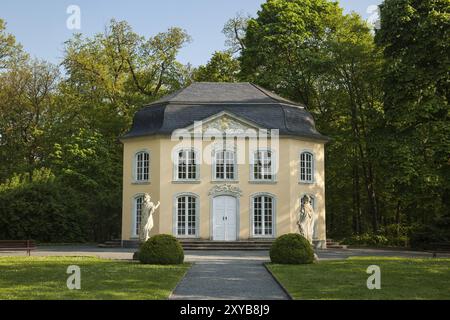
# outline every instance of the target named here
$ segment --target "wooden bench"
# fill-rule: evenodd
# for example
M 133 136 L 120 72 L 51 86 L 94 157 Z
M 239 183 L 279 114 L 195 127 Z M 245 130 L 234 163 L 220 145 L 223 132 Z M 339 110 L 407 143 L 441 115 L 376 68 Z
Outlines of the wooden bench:
M 31 254 L 31 250 L 35 250 L 36 246 L 35 241 L 31 240 L 0 240 L 0 251 L 27 251 L 29 257 Z

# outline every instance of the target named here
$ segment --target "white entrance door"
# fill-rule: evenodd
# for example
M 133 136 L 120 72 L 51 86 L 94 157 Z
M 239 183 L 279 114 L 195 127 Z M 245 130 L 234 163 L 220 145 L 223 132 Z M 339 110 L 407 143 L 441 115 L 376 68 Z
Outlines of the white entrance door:
M 236 202 L 236 198 L 229 196 L 219 196 L 214 198 L 213 203 L 213 240 L 220 241 L 235 241 L 237 237 L 236 236 L 236 211 L 237 207 Z

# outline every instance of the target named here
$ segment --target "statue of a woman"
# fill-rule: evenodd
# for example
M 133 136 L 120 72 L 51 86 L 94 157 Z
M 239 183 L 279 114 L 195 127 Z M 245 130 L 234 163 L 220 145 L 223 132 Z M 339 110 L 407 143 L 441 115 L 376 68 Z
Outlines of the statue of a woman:
M 301 199 L 301 205 L 298 217 L 297 224 L 299 229 L 299 233 L 302 235 L 312 244 L 313 231 L 314 223 L 314 210 L 312 206 L 312 200 L 310 196 L 306 195 Z
M 151 203 L 151 198 L 149 194 L 145 194 L 144 197 L 142 205 L 141 214 L 141 226 L 139 236 L 141 242 L 144 242 L 148 240 L 150 236 L 150 232 L 153 227 L 154 223 L 153 222 L 153 213 L 157 210 L 160 205 L 160 201 L 156 206 L 152 201 Z

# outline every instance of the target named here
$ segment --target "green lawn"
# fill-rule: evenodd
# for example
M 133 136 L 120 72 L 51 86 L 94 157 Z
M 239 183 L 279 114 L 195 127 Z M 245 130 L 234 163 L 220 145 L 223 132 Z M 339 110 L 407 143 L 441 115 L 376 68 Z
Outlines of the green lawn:
M 189 268 L 188 264 L 176 266 L 167 266 L 145 265 L 135 262 L 100 259 L 92 257 L 0 257 L 0 299 L 166 299 Z M 78 265 L 81 270 L 81 290 L 69 290 L 65 284 L 70 275 L 66 273 L 68 265 Z
M 284 265 L 268 264 L 269 268 L 277 278 L 295 299 L 450 299 L 450 259 L 416 259 L 369 257 L 359 257 L 346 260 L 324 261 L 309 265 Z M 365 272 L 369 265 L 379 265 L 381 272 L 381 289 L 368 290 L 366 285 L 367 279 L 370 275 Z

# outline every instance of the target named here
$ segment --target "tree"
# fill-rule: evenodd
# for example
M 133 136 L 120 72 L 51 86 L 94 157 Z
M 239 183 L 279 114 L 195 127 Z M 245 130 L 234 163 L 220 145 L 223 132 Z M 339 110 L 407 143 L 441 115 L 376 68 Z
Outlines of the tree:
M 238 75 L 240 70 L 239 61 L 233 58 L 231 54 L 227 52 L 216 51 L 212 57 L 205 66 L 201 66 L 196 70 L 194 71 L 193 78 L 195 81 L 216 82 L 238 82 Z
M 43 241 L 102 241 L 119 235 L 122 181 L 122 147 L 117 138 L 128 129 L 135 111 L 143 105 L 177 89 L 192 81 L 192 68 L 175 61 L 181 47 L 189 41 L 189 36 L 180 28 L 172 28 L 165 32 L 146 38 L 135 33 L 127 23 L 111 21 L 105 32 L 89 38 L 78 35 L 66 42 L 65 54 L 62 65 L 65 69 L 64 76 L 60 75 L 59 68 L 43 61 L 31 60 L 19 50 L 20 46 L 4 30 L 4 23 L 0 24 L 0 62 L 6 67 L 0 71 L 0 197 L 2 214 L 0 220 L 9 226 L 15 222 L 14 228 L 0 228 L 0 237 L 13 238 L 28 236 Z M 30 213 L 29 209 L 18 212 L 24 208 L 34 207 L 39 203 L 39 209 L 35 213 L 35 219 L 21 220 L 16 218 Z M 41 227 L 32 229 L 33 223 L 37 223 Z M 48 175 L 39 173 L 48 170 Z
M 309 106 L 318 103 L 314 101 L 317 95 L 314 85 L 319 69 L 325 67 L 319 63 L 323 58 L 323 44 L 329 34 L 335 30 L 337 21 L 342 15 L 342 10 L 337 4 L 324 0 L 305 1 L 295 0 L 291 1 L 285 0 L 268 0 L 261 8 L 256 18 L 249 20 L 244 41 L 245 47 L 240 58 L 243 77 L 250 81 L 258 83 L 267 88 L 281 93 Z
M 26 55 L 23 53 L 22 48 L 19 44 L 17 44 L 14 36 L 6 32 L 6 24 L 4 20 L 0 19 L 0 71 L 7 69 L 12 60 L 22 58 Z
M 242 70 L 241 77 L 258 83 L 305 105 L 315 116 L 316 122 L 321 132 L 332 137 L 333 141 L 328 145 L 326 162 L 327 182 L 327 207 L 329 232 L 339 234 L 359 233 L 369 229 L 376 232 L 382 219 L 379 207 L 379 199 L 377 181 L 376 152 L 373 144 L 376 125 L 382 119 L 380 75 L 382 58 L 374 43 L 369 26 L 357 14 L 344 15 L 341 8 L 335 3 L 323 0 L 306 1 L 292 0 L 268 0 L 262 7 L 256 18 L 249 21 L 244 41 L 245 47 L 240 58 Z
M 2 134 L 0 158 L 2 165 L 1 177 L 5 178 L 13 172 L 30 172 L 39 165 L 48 151 L 49 141 L 49 130 L 57 120 L 56 109 L 54 99 L 59 79 L 59 70 L 54 66 L 43 61 L 34 60 L 12 64 L 8 71 L 0 74 L 0 130 Z
M 385 59 L 384 78 L 384 108 L 386 115 L 386 146 L 392 159 L 390 163 L 391 169 L 395 174 L 389 176 L 390 191 L 395 195 L 398 214 L 405 215 L 411 223 L 417 222 L 428 225 L 435 218 L 449 213 L 450 179 L 450 116 L 449 112 L 450 36 L 450 2 L 446 0 L 425 1 L 411 0 L 386 0 L 381 7 L 381 29 L 376 32 L 376 41 L 383 50 Z
M 78 129 L 73 134 L 63 137 L 59 143 L 55 143 L 48 159 L 48 166 L 52 168 L 62 184 L 76 195 L 77 204 L 86 214 L 86 218 L 90 227 L 84 236 L 95 241 L 105 240 L 112 236 L 119 236 L 120 232 L 121 201 L 122 185 L 121 177 L 122 173 L 122 153 L 117 151 L 117 144 L 111 145 L 108 139 L 95 130 L 83 129 Z
M 186 79 L 186 67 L 176 61 L 176 57 L 179 51 L 191 39 L 184 31 L 178 28 L 170 28 L 167 32 L 146 38 L 135 33 L 126 22 L 112 20 L 104 33 L 96 35 L 92 38 L 84 38 L 80 35 L 76 35 L 66 43 L 65 55 L 63 63 L 68 75 L 65 85 L 65 92 L 78 101 L 83 101 L 92 113 L 91 118 L 99 121 L 94 123 L 96 127 L 104 128 L 103 133 L 112 132 L 117 136 L 128 127 L 135 111 L 143 105 L 152 101 L 163 95 L 178 89 L 183 86 Z
M 225 43 L 232 55 L 240 52 L 245 49 L 245 45 L 244 40 L 246 32 L 248 22 L 251 17 L 242 13 L 238 13 L 236 16 L 228 20 L 224 27 L 222 31 L 226 37 L 226 41 Z

